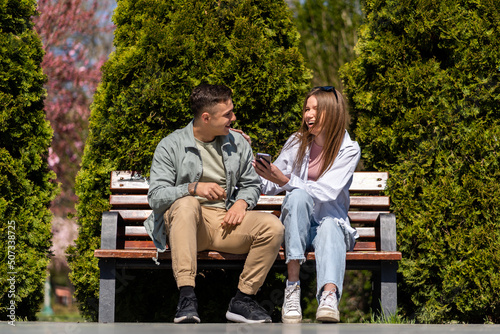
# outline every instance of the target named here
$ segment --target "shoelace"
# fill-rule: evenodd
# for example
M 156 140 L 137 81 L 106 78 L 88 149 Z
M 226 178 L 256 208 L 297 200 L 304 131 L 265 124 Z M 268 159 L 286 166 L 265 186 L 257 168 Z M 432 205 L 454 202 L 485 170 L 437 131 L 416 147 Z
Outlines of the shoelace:
M 286 289 L 285 304 L 285 308 L 288 310 L 298 310 L 300 307 L 300 298 L 296 298 L 292 297 L 292 296 L 295 292 L 299 290 L 299 286 L 295 284 L 293 289 Z
M 264 309 L 254 300 L 250 298 L 246 297 L 248 298 L 244 298 L 243 306 L 252 312 L 255 311 L 263 312 L 265 313 Z
M 336 292 L 334 291 L 328 291 L 328 293 L 326 294 L 322 294 L 321 298 L 320 299 L 320 305 L 325 304 L 329 306 L 333 306 L 337 304 L 337 299 Z
M 185 309 L 187 306 L 191 306 L 192 305 L 196 310 L 197 306 L 197 301 L 196 297 L 193 297 L 189 296 L 187 297 L 182 297 L 180 301 L 180 305 L 178 305 L 177 310 Z

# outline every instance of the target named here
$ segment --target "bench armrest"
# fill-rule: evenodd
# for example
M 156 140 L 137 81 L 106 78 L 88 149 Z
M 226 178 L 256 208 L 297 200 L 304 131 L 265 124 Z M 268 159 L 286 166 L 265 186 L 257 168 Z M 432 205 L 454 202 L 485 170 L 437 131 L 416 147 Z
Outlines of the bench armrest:
M 101 249 L 116 249 L 123 248 L 123 245 L 120 245 L 119 237 L 124 235 L 124 228 L 123 219 L 118 212 L 111 212 L 107 211 L 102 213 L 101 238 Z
M 380 243 L 381 251 L 397 251 L 396 232 L 396 218 L 395 214 L 391 213 L 381 213 L 378 218 L 379 222 L 380 230 Z

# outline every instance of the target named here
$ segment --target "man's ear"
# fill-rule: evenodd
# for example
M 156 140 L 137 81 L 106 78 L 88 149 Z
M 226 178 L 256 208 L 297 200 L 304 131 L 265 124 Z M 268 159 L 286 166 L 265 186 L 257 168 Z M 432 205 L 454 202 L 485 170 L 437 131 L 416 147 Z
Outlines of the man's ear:
M 210 119 L 210 114 L 207 112 L 203 112 L 201 116 L 201 120 L 205 123 L 209 123 L 208 122 Z

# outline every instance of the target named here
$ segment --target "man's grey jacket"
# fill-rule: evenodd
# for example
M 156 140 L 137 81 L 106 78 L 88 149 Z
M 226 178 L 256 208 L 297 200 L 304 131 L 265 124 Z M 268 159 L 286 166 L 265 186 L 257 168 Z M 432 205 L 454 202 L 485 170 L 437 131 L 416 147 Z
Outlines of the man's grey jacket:
M 177 199 L 190 195 L 188 191 L 188 184 L 200 180 L 202 173 L 202 160 L 194 138 L 193 127 L 193 120 L 186 127 L 175 131 L 161 140 L 155 151 L 150 172 L 150 185 L 148 195 L 148 202 L 154 212 L 145 220 L 144 225 L 149 235 L 152 239 L 159 252 L 164 252 L 166 248 L 166 233 L 163 215 Z M 256 204 L 260 195 L 260 179 L 252 166 L 253 154 L 249 144 L 242 135 L 231 130 L 227 136 L 219 136 L 215 139 L 221 148 L 226 177 L 226 187 L 227 197 L 225 205 L 228 210 L 237 200 L 242 199 L 248 203 L 248 210 L 252 209 Z

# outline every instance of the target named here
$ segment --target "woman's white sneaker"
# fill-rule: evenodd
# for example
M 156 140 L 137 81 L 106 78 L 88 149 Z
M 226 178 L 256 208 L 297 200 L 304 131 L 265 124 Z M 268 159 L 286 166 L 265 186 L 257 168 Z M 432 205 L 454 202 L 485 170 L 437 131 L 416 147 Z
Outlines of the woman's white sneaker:
M 338 303 L 337 296 L 335 291 L 323 291 L 321 296 L 320 301 L 316 314 L 316 320 L 324 322 L 340 322 L 340 316 L 338 308 Z
M 297 283 L 292 285 L 285 288 L 284 297 L 284 301 L 282 309 L 282 323 L 300 323 L 302 319 L 302 313 L 300 303 L 300 294 L 301 292 L 300 287 Z

